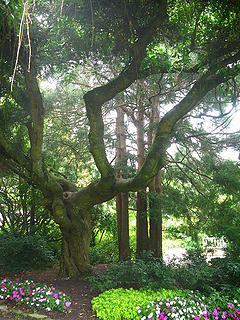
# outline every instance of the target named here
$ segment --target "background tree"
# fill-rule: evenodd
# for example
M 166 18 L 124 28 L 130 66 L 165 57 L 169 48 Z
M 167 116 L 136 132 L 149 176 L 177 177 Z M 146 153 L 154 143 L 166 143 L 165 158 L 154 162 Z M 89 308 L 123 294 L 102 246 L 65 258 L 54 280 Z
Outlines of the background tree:
M 128 192 L 122 192 L 116 195 L 116 207 L 118 230 L 119 257 L 119 261 L 128 259 L 131 257 L 131 253 L 129 241 L 129 216 L 128 207 L 129 203 L 128 198 Z M 127 164 L 126 136 L 126 132 L 124 120 L 124 112 L 119 106 L 116 111 L 117 111 L 116 124 L 116 133 L 117 137 L 116 144 L 116 165 L 118 169 L 117 174 L 118 178 L 124 178 L 124 170 Z

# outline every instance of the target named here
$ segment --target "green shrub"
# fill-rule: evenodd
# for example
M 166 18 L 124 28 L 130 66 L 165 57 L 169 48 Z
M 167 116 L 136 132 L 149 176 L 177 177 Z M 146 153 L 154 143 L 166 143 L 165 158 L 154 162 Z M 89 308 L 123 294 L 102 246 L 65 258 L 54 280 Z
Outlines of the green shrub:
M 178 286 L 192 290 L 199 290 L 207 292 L 210 292 L 212 286 L 214 282 L 213 277 L 214 270 L 207 263 L 204 256 L 198 252 L 192 251 L 184 257 L 180 264 L 171 266 L 175 271 L 174 276 L 178 284 Z
M 35 269 L 42 269 L 50 267 L 56 262 L 53 252 L 49 250 L 46 242 L 38 235 L 26 235 L 14 233 L 9 233 L 5 234 L 0 234 L 0 258 L 2 266 L 1 267 L 2 269 L 10 271 L 17 271 Z
M 147 288 L 155 290 L 162 288 L 175 288 L 175 287 L 192 290 L 199 290 L 208 295 L 215 289 L 230 297 L 234 296 L 235 289 L 234 287 L 236 283 L 240 283 L 240 261 L 231 259 L 227 257 L 224 259 L 215 260 L 212 265 L 207 264 L 204 257 L 195 252 L 191 252 L 178 264 L 172 261 L 170 264 L 166 265 L 159 259 L 149 258 L 149 259 L 129 261 L 113 264 L 111 268 L 103 275 L 92 276 L 87 278 L 90 283 L 92 289 L 97 289 L 102 292 L 109 289 L 121 287 L 128 288 Z
M 240 262 L 239 258 L 232 255 L 228 255 L 224 258 L 216 258 L 211 260 L 211 264 L 207 264 L 204 257 L 196 252 L 192 252 L 183 259 L 182 264 L 178 265 L 174 265 L 170 266 L 175 270 L 175 278 L 178 283 L 180 287 L 189 289 L 194 290 L 199 290 L 209 294 L 211 293 L 213 288 L 219 291 L 228 296 L 234 297 L 235 288 L 236 284 L 240 283 Z
M 214 259 L 211 261 L 213 273 L 214 287 L 219 290 L 223 288 L 235 286 L 238 283 L 240 283 L 240 261 L 239 257 L 235 257 L 234 255 L 228 255 L 224 258 L 218 258 Z
M 59 227 L 54 221 L 50 221 L 47 225 L 45 225 L 40 228 L 39 227 L 39 226 L 32 231 L 34 232 L 32 233 L 37 234 L 46 242 L 49 249 L 59 260 L 61 253 L 62 241 L 62 237 L 61 232 Z
M 185 293 L 181 290 L 169 290 L 163 289 L 159 291 L 145 290 L 141 290 L 125 289 L 119 288 L 121 289 L 113 289 L 105 292 L 101 294 L 97 297 L 93 298 L 92 303 L 92 308 L 96 313 L 99 319 L 106 320 L 127 320 L 136 319 L 137 313 L 136 306 L 144 306 L 150 301 L 160 297 L 163 298 L 173 298 L 176 296 L 183 296 Z
M 172 288 L 175 286 L 174 271 L 170 268 L 166 267 L 160 259 L 154 259 L 149 261 L 139 260 L 121 262 L 119 263 L 113 264 L 111 268 L 103 275 L 92 276 L 87 278 L 93 290 L 97 289 L 103 291 L 118 287 L 131 288 L 145 288 L 158 289 L 162 287 L 167 288 Z
M 92 247 L 90 247 L 90 263 L 93 265 L 97 264 L 110 263 L 116 262 L 118 259 L 118 250 L 116 250 L 116 246 L 117 246 L 116 242 L 112 239 L 108 239 L 108 240 L 101 241 L 101 242 Z

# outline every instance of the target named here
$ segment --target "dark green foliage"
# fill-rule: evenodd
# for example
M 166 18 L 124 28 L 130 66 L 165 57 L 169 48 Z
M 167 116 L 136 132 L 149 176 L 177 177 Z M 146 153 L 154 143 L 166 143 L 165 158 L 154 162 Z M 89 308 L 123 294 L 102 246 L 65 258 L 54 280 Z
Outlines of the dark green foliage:
M 17 0 L 2 0 L 0 4 L 0 27 L 7 18 L 9 25 L 12 25 L 14 21 L 14 18 L 20 18 L 21 10 L 22 9 L 22 5 L 21 1 Z
M 223 259 L 217 258 L 216 258 L 211 261 L 212 267 L 214 271 L 213 277 L 214 285 L 215 288 L 220 290 L 220 289 L 225 291 L 228 295 L 234 293 L 232 291 L 235 286 L 240 283 L 240 259 L 230 254 Z
M 163 182 L 161 200 L 162 210 L 164 217 L 174 216 L 181 221 L 180 225 L 168 228 L 168 233 L 178 238 L 182 235 L 191 237 L 193 247 L 201 248 L 201 235 L 213 236 L 219 238 L 223 237 L 228 244 L 228 248 L 238 256 L 240 255 L 239 210 L 240 190 L 239 179 L 240 173 L 238 163 L 217 158 L 216 156 L 219 150 L 212 149 L 208 142 L 203 140 L 190 144 L 186 148 L 178 149 L 182 151 L 177 153 L 172 165 L 163 174 Z M 201 155 L 201 159 L 195 159 L 191 154 L 195 153 L 194 149 L 198 150 L 198 155 Z M 219 147 L 224 143 L 213 139 L 212 144 Z M 188 155 L 186 150 L 191 150 Z M 181 144 L 184 142 L 180 140 Z
M 108 239 L 102 241 L 96 245 L 90 247 L 90 264 L 94 265 L 97 264 L 112 263 L 117 261 L 118 259 L 117 240 L 118 239 Z
M 199 252 L 193 251 L 188 254 L 182 261 L 182 265 L 171 265 L 175 270 L 174 276 L 180 287 L 189 289 L 194 290 L 199 290 L 207 294 L 211 294 L 212 290 L 222 291 L 226 295 L 234 297 L 234 295 L 236 284 L 240 284 L 240 260 L 232 255 L 228 255 L 224 258 L 218 258 L 212 259 L 208 265 L 203 255 L 199 254 Z
M 113 211 L 113 207 L 115 204 L 111 201 L 103 205 L 96 205 L 93 209 L 91 213 L 92 233 L 91 245 L 94 246 L 101 242 L 103 238 L 104 235 L 106 235 L 111 238 L 117 239 L 117 218 L 115 212 Z M 97 240 L 98 237 L 98 242 Z
M 36 234 L 34 235 L 28 235 L 13 233 L 9 233 L 5 234 L 0 234 L 0 250 L 1 268 L 5 270 L 12 271 L 18 271 L 36 269 L 45 269 L 53 266 L 56 261 L 53 252 L 49 249 L 45 240 Z
M 213 284 L 213 275 L 214 269 L 209 266 L 206 261 L 203 255 L 196 251 L 192 251 L 185 256 L 181 262 L 181 265 L 171 265 L 175 271 L 174 275 L 179 287 L 194 290 L 200 290 L 205 292 L 209 292 L 210 288 Z
M 110 202 L 106 203 L 103 205 L 98 205 L 94 207 L 91 213 L 92 231 L 91 243 L 90 248 L 90 263 L 93 264 L 110 263 L 118 261 L 118 251 L 117 228 L 117 218 L 115 213 L 113 210 L 114 203 Z
M 46 163 L 51 167 L 51 173 L 60 177 L 70 177 L 72 183 L 76 183 L 81 179 L 81 185 L 87 182 L 91 177 L 95 175 L 95 170 L 89 153 L 87 141 L 87 130 L 88 132 L 86 116 L 83 108 L 82 91 L 75 88 L 70 84 L 66 85 L 64 82 L 64 86 L 59 84 L 54 91 L 52 91 L 46 88 L 44 92 L 44 103 L 46 112 L 45 117 L 48 124 L 45 128 L 44 150 L 43 150 Z
M 50 221 L 48 224 L 41 227 L 35 227 L 34 234 L 38 234 L 40 238 L 44 240 L 44 241 L 47 246 L 48 250 L 50 250 L 53 256 L 57 259 L 60 257 L 62 240 L 61 232 L 58 225 L 53 221 Z
M 111 265 L 113 266 L 103 275 L 99 275 L 87 278 L 91 285 L 92 289 L 99 289 L 100 291 L 104 291 L 109 289 L 118 287 L 131 288 L 131 287 L 138 288 L 150 288 L 154 289 L 163 287 L 164 288 L 170 288 L 174 287 L 175 283 L 174 275 L 172 270 L 164 265 L 161 260 L 157 259 L 147 261 L 139 259 L 134 261 L 126 261 Z
M 228 256 L 224 259 L 214 260 L 211 266 L 206 262 L 203 256 L 194 251 L 184 257 L 180 264 L 173 261 L 167 265 L 159 259 L 127 261 L 115 264 L 103 275 L 92 276 L 87 278 L 91 285 L 92 289 L 96 289 L 103 291 L 113 288 L 119 287 L 130 288 L 150 288 L 156 290 L 163 288 L 180 288 L 192 290 L 200 290 L 206 294 L 210 294 L 216 290 L 219 291 L 223 290 L 225 295 L 234 296 L 235 291 L 234 287 L 236 283 L 240 283 L 240 262 L 232 259 Z

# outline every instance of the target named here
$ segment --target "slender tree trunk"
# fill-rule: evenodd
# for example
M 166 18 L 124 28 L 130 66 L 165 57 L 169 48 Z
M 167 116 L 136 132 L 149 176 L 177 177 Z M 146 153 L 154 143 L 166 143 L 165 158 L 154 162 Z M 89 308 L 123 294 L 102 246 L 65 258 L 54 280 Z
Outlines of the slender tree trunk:
M 155 176 L 152 182 L 149 186 L 149 215 L 150 233 L 149 248 L 153 253 L 154 257 L 162 257 L 162 213 L 160 200 L 161 188 L 161 171 Z M 156 124 L 160 121 L 159 111 L 158 110 L 159 98 L 160 97 L 156 96 L 151 99 L 152 104 L 152 108 L 150 116 L 150 122 L 152 129 L 148 133 L 148 143 L 149 149 L 152 144 L 155 137 L 155 133 L 154 126 Z
M 126 260 L 131 258 L 131 253 L 129 241 L 129 224 L 128 203 L 128 193 L 121 193 L 116 196 L 117 221 L 118 219 L 118 236 L 119 256 L 119 260 L 122 261 Z
M 146 192 L 141 190 L 141 192 L 137 192 L 137 219 L 136 223 L 137 235 L 137 245 L 136 250 L 137 256 L 140 256 L 143 251 L 147 251 L 148 249 L 148 231 L 147 210 Z
M 146 194 L 145 190 L 140 190 L 137 194 L 137 201 L 136 205 L 137 209 L 137 220 L 136 224 L 137 232 L 137 237 L 136 252 L 139 257 L 143 251 L 148 250 L 148 228 L 147 211 L 147 207 Z M 144 145 L 145 144 L 144 139 L 144 108 L 139 108 L 136 122 L 137 130 L 137 148 L 138 170 L 141 168 L 145 158 Z M 138 106 L 141 107 L 141 102 Z
M 162 214 L 161 205 L 160 201 L 159 196 L 161 193 L 161 172 L 159 172 L 157 176 L 154 179 L 152 183 L 149 187 L 150 194 L 149 205 L 150 227 L 150 238 L 149 249 L 154 253 L 152 254 L 156 257 L 162 257 Z
M 129 241 L 129 223 L 128 200 L 128 193 L 122 192 L 116 195 L 116 210 L 117 214 L 118 236 L 119 260 L 121 261 L 129 259 L 131 257 L 131 253 Z M 124 178 L 124 171 L 123 167 L 127 164 L 126 161 L 126 135 L 124 121 L 124 113 L 121 108 L 117 108 L 117 113 L 116 125 L 117 137 L 116 160 L 116 165 L 123 168 L 119 168 L 117 175 L 118 178 Z
M 30 212 L 30 220 L 29 231 L 31 232 L 33 229 L 35 225 L 35 221 L 36 207 L 36 197 L 34 189 L 32 188 L 31 192 L 32 202 Z

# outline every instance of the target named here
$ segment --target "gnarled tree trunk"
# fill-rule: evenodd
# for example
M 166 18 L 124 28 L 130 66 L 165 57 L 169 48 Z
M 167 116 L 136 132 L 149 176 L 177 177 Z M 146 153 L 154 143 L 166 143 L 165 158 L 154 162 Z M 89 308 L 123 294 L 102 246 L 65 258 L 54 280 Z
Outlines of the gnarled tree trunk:
M 61 278 L 71 277 L 75 277 L 81 274 L 86 274 L 90 271 L 89 258 L 89 253 L 91 233 L 91 217 L 90 213 L 92 208 L 90 207 L 78 207 L 73 204 L 75 203 L 69 203 L 65 206 L 67 214 L 70 221 L 67 227 L 64 224 L 60 226 L 62 233 L 62 248 L 59 274 Z

